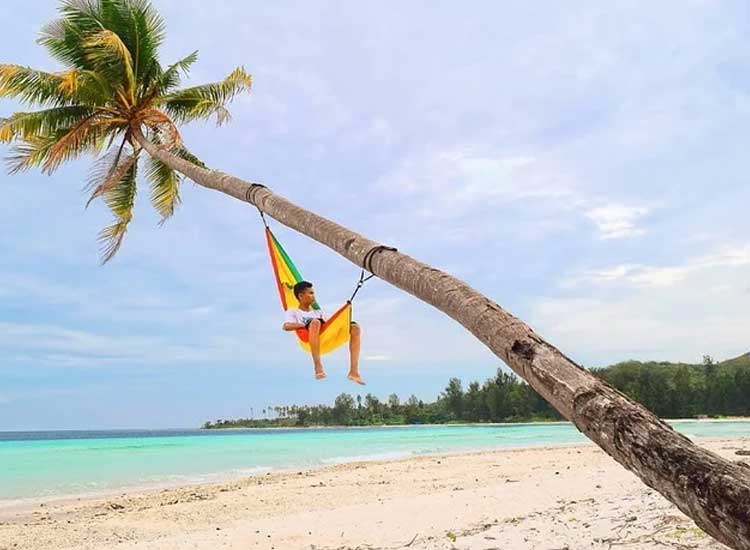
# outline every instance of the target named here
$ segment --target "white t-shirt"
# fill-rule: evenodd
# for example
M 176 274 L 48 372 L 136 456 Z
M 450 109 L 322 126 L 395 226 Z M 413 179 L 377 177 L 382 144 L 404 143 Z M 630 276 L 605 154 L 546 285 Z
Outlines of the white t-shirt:
M 306 324 L 308 320 L 315 319 L 325 320 L 322 310 L 316 310 L 312 309 L 309 311 L 304 311 L 300 309 L 291 309 L 286 311 L 285 316 L 285 322 L 290 323 Z

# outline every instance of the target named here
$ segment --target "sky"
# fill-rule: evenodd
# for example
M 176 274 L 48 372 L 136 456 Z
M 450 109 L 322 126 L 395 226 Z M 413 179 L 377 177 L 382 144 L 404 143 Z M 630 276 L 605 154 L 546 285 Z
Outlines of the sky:
M 167 22 L 168 35 L 161 56 L 165 64 L 199 49 L 199 58 L 186 84 L 219 80 L 241 64 L 255 77 L 252 93 L 233 102 L 230 124 L 196 123 L 183 128 L 185 143 L 210 166 L 260 183 L 301 205 L 462 279 L 519 317 L 573 359 L 590 368 L 630 359 L 699 362 L 705 353 L 722 360 L 750 350 L 750 198 L 749 175 L 750 80 L 749 5 L 742 1 L 582 2 L 273 2 L 152 0 Z M 315 383 L 310 361 L 280 327 L 282 320 L 257 213 L 245 204 L 185 181 L 179 211 L 161 227 L 143 188 L 124 245 L 112 263 L 100 267 L 96 235 L 111 219 L 101 202 L 86 208 L 83 190 L 92 158 L 66 165 L 50 177 L 35 171 L 0 178 L 0 430 L 197 427 L 205 420 L 255 415 L 274 405 L 329 403 L 341 392 L 434 399 L 453 375 L 466 382 L 490 378 L 502 363 L 455 322 L 434 309 L 374 278 L 358 296 L 353 313 L 363 327 L 363 389 L 346 381 L 346 351 L 325 358 L 329 379 Z M 359 274 L 356 267 L 316 243 L 274 223 L 274 230 L 329 310 L 348 298 Z M 0 60 L 52 71 L 61 69 L 35 41 L 43 24 L 55 18 L 57 1 L 5 0 Z M 16 102 L 1 100 L 0 117 L 20 109 Z

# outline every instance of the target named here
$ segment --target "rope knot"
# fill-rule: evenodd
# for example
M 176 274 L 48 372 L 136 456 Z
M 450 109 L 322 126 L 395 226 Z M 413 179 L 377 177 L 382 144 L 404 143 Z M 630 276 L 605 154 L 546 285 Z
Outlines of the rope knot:
M 257 190 L 261 188 L 268 188 L 264 185 L 259 183 L 251 183 L 248 187 L 245 192 L 245 201 L 257 206 L 255 203 L 255 199 L 254 195 Z
M 368 250 L 363 259 L 362 267 L 369 272 L 374 274 L 372 266 L 372 261 L 375 254 L 379 252 L 386 251 L 397 251 L 396 248 L 384 245 L 377 245 Z

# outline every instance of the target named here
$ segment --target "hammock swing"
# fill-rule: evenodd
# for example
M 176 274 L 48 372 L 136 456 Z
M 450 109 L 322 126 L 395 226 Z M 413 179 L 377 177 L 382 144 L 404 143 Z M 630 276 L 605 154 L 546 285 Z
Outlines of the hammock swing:
M 258 208 L 262 220 L 265 227 L 265 234 L 269 255 L 283 310 L 295 309 L 299 307 L 299 303 L 293 292 L 295 284 L 304 280 L 294 263 L 271 230 L 262 211 Z M 349 341 L 352 318 L 352 302 L 365 282 L 375 276 L 372 272 L 365 277 L 365 269 L 362 269 L 358 283 L 350 298 L 329 317 L 325 321 L 320 330 L 320 355 L 330 353 Z M 311 347 L 309 341 L 309 333 L 307 329 L 296 329 L 297 342 L 304 351 L 311 353 Z M 376 246 L 365 255 L 364 265 L 371 271 L 367 264 L 374 253 L 383 250 L 397 250 L 393 248 L 384 246 Z M 316 310 L 321 310 L 316 300 L 311 307 Z

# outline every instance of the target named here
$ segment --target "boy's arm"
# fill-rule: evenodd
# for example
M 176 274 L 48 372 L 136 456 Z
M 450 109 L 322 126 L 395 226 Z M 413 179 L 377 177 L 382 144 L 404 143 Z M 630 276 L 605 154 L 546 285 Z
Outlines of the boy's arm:
M 285 311 L 285 321 L 282 326 L 282 330 L 287 331 L 293 331 L 299 328 L 303 328 L 304 325 L 300 325 L 297 321 L 296 316 L 292 310 Z

